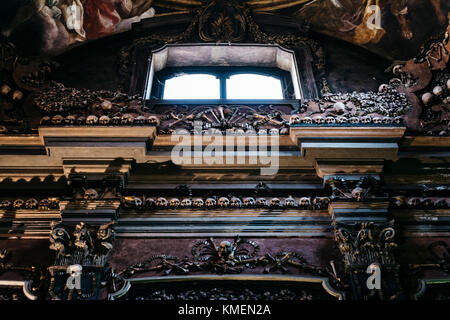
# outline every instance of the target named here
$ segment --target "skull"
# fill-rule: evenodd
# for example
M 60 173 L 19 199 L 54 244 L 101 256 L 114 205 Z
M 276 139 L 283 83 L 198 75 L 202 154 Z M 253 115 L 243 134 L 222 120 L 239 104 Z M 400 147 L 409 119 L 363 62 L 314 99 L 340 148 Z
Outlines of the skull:
M 308 117 L 304 117 L 302 120 L 302 123 L 307 124 L 312 124 L 313 122 L 312 118 Z
M 318 116 L 314 118 L 314 122 L 317 124 L 321 124 L 325 123 L 325 118 L 322 116 Z
M 98 121 L 98 117 L 94 115 L 89 115 L 86 120 L 86 123 L 90 125 L 93 125 L 97 123 Z
M 5 126 L 1 125 L 0 126 L 0 134 L 7 133 L 8 130 Z
M 347 118 L 343 117 L 337 117 L 336 120 L 338 123 L 343 124 L 348 122 Z
M 43 199 L 39 202 L 38 206 L 39 210 L 49 210 L 50 206 L 50 201 L 47 199 Z
M 156 206 L 159 208 L 164 208 L 168 206 L 169 204 L 168 200 L 167 199 L 163 197 L 158 197 L 160 198 L 157 198 L 156 202 Z
M 382 119 L 383 123 L 388 124 L 392 123 L 393 122 L 393 118 L 389 117 L 385 117 Z
M 269 134 L 272 135 L 279 135 L 279 130 L 275 128 L 273 128 L 269 130 Z
M 138 116 L 134 121 L 134 123 L 140 125 L 145 124 L 146 120 L 147 119 L 143 116 Z
M 199 198 L 195 198 L 197 199 L 194 199 L 193 203 L 194 207 L 200 208 L 204 206 L 204 202 L 203 199 Z
M 329 198 L 325 197 L 315 197 L 313 201 L 313 205 L 315 209 L 325 209 L 327 206 L 329 202 Z
M 72 115 L 70 115 L 65 118 L 65 123 L 69 125 L 74 125 L 76 122 L 76 117 Z
M 337 114 L 342 114 L 344 113 L 346 108 L 344 103 L 342 102 L 336 102 L 333 106 L 334 112 Z
M 264 129 L 259 129 L 258 131 L 258 135 L 266 135 L 267 133 L 268 132 Z
M 352 190 L 352 197 L 357 201 L 363 201 L 364 199 L 364 190 L 362 188 L 358 187 L 356 187 L 356 188 Z
M 134 117 L 131 115 L 127 114 L 122 116 L 120 121 L 122 125 L 123 124 L 133 124 L 134 120 Z
M 132 196 L 126 196 L 125 198 L 124 196 L 124 201 L 127 206 L 132 207 L 138 207 L 142 206 L 142 200 L 140 198 Z
M 218 253 L 220 257 L 225 258 L 234 258 L 231 256 L 232 252 L 232 244 L 228 241 L 222 241 L 219 246 L 219 251 Z
M 290 118 L 289 123 L 292 124 L 298 124 L 302 121 L 301 120 L 299 115 L 292 115 Z
M 108 125 L 110 122 L 110 118 L 108 116 L 104 115 L 99 118 L 99 123 L 102 125 Z
M 84 199 L 89 200 L 94 200 L 98 198 L 98 192 L 94 189 L 87 189 L 84 194 Z
M 235 207 L 237 208 L 242 207 L 242 203 L 241 199 L 240 199 L 236 197 L 232 197 L 231 200 L 231 207 Z
M 383 84 L 379 86 L 378 91 L 379 93 L 383 93 L 387 91 L 389 87 L 389 85 L 387 84 Z
M 86 117 L 82 116 L 81 116 L 77 118 L 77 124 L 81 125 L 85 125 L 86 123 Z
M 421 99 L 425 106 L 427 106 L 431 104 L 433 100 L 433 95 L 429 92 L 427 92 L 422 95 Z
M 289 208 L 290 207 L 294 207 L 295 205 L 295 201 L 293 197 L 291 196 L 290 196 L 284 200 L 284 206 Z
M 394 66 L 392 71 L 394 75 L 400 75 L 403 71 L 403 66 L 401 65 L 398 65 Z
M 145 201 L 145 207 L 150 208 L 155 208 L 156 206 L 156 201 L 154 199 L 150 198 L 146 198 Z
M 191 207 L 192 205 L 192 203 L 191 199 L 187 198 L 183 199 L 181 202 L 181 206 L 184 207 Z
M 206 207 L 211 208 L 215 207 L 217 203 L 217 201 L 213 198 L 207 198 L 205 202 Z
M 280 199 L 275 197 L 271 199 L 270 206 L 273 207 L 279 207 L 281 203 Z
M 240 136 L 245 135 L 245 131 L 242 129 L 238 129 L 234 132 L 238 135 L 242 135 Z
M 11 206 L 11 202 L 8 200 L 3 200 L 0 205 L 1 208 L 9 208 Z
M 61 125 L 64 120 L 64 118 L 60 115 L 55 115 L 51 120 L 52 124 L 57 125 Z
M 429 198 L 425 198 L 421 203 L 421 207 L 422 206 L 426 208 L 430 208 L 434 206 L 433 200 Z
M 361 123 L 365 124 L 369 124 L 372 120 L 370 116 L 365 116 L 361 118 Z
M 38 201 L 35 199 L 33 198 L 28 199 L 25 203 L 25 208 L 30 209 L 32 209 L 37 208 L 38 204 Z
M 393 120 L 393 122 L 397 124 L 401 124 L 403 122 L 403 118 L 401 117 L 395 117 Z
M 405 200 L 404 196 L 396 196 L 391 199 L 392 203 L 395 207 L 401 207 L 405 204 Z
M 264 198 L 258 198 L 256 201 L 257 206 L 262 207 L 266 207 L 267 205 L 267 200 Z
M 300 197 L 299 203 L 299 207 L 306 208 L 310 207 L 311 203 L 311 198 L 309 197 L 302 197 L 301 199 Z
M 170 199 L 170 207 L 175 208 L 179 206 L 180 206 L 180 200 L 177 198 L 174 198 Z
M 160 124 L 160 119 L 159 121 L 158 117 L 154 116 L 149 116 L 147 119 L 147 123 L 154 126 L 159 126 Z
M 117 125 L 119 125 L 121 122 L 121 118 L 117 116 L 113 117 L 111 120 L 112 124 Z
M 218 203 L 219 206 L 224 208 L 229 206 L 230 202 L 228 198 L 224 197 L 220 197 L 222 198 L 219 198 Z
M 243 199 L 244 206 L 247 207 L 252 207 L 256 205 L 256 202 L 254 198 L 252 197 L 247 197 Z
M 441 198 L 434 201 L 434 206 L 437 208 L 446 208 L 448 207 L 447 200 L 445 198 Z
M 16 209 L 18 209 L 22 208 L 23 204 L 24 206 L 24 200 L 20 199 L 15 200 L 13 203 L 13 207 Z
M 382 123 L 382 119 L 379 117 L 374 117 L 373 119 L 373 123 L 376 124 L 381 124 Z
M 50 117 L 46 116 L 45 116 L 43 117 L 42 117 L 40 121 L 40 125 L 46 125 L 50 123 L 51 121 Z
M 285 127 L 285 128 L 280 129 L 280 130 L 279 134 L 281 135 L 285 135 L 289 133 L 289 129 Z
M 439 86 L 435 86 L 433 89 L 433 94 L 437 96 L 442 96 L 444 92 L 444 90 L 441 86 L 437 85 Z
M 326 117 L 325 122 L 328 124 L 334 124 L 336 121 L 336 119 L 332 117 Z
M 420 198 L 414 197 L 412 198 L 410 198 L 407 203 L 408 203 L 408 206 L 413 207 L 417 207 L 419 206 L 421 202 Z
M 358 124 L 360 122 L 359 118 L 355 117 L 351 117 L 349 120 L 350 123 L 354 124 Z

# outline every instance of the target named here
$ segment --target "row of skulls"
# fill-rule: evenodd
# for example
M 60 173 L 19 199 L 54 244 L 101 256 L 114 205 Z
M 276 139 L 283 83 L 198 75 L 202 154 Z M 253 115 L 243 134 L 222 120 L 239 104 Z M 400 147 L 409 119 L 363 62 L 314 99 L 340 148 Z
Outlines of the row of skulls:
M 351 117 L 349 118 L 340 116 L 334 117 L 326 117 L 322 115 L 313 116 L 309 117 L 303 117 L 303 118 L 299 115 L 292 115 L 289 122 L 291 125 L 294 124 L 348 124 L 346 123 L 353 124 L 401 124 L 403 121 L 402 117 L 373 117 L 368 115 L 360 117 Z
M 404 196 L 396 196 L 391 198 L 391 202 L 394 207 L 401 208 L 450 208 L 450 198 L 440 198 L 410 197 L 408 198 Z
M 302 197 L 297 200 L 290 196 L 282 200 L 276 197 L 270 198 L 260 198 L 246 197 L 242 198 L 236 197 L 222 197 L 216 198 L 210 197 L 205 199 L 201 198 L 185 198 L 181 200 L 177 198 L 168 199 L 163 197 L 153 198 L 141 198 L 133 196 L 127 196 L 122 198 L 122 201 L 125 207 L 134 208 L 176 208 L 180 207 L 191 208 L 240 208 L 245 207 L 250 208 L 255 207 L 290 208 L 319 209 L 326 209 L 330 198 L 324 197 L 318 197 L 311 199 L 311 197 Z
M 32 198 L 25 200 L 21 199 L 17 199 L 13 201 L 7 200 L 2 200 L 0 203 L 0 209 L 16 209 L 14 210 L 23 209 L 37 209 L 42 210 L 59 209 L 59 198 L 47 198 L 39 200 Z
M 146 125 L 159 126 L 160 122 L 158 116 L 139 116 L 135 117 L 127 113 L 126 115 L 110 117 L 106 115 L 98 116 L 94 115 L 75 117 L 77 116 L 71 115 L 64 117 L 61 115 L 56 115 L 52 117 L 45 116 L 41 119 L 40 124 L 43 125 Z

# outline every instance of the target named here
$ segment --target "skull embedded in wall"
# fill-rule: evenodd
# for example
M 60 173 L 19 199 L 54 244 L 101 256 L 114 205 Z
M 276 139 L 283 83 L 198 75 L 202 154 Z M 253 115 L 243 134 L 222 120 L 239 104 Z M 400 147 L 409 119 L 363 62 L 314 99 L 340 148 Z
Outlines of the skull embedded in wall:
M 374 124 L 382 124 L 382 119 L 379 117 L 374 117 L 372 120 Z
M 421 203 L 421 199 L 417 197 L 413 197 L 408 200 L 408 206 L 413 207 L 419 207 Z
M 309 117 L 305 117 L 302 119 L 302 123 L 307 124 L 311 124 L 313 123 L 313 119 Z
M 43 199 L 39 201 L 38 208 L 40 210 L 49 210 L 50 208 L 50 201 L 47 199 Z
M 192 205 L 192 200 L 188 198 L 184 198 L 181 202 L 181 206 L 184 207 L 191 207 Z
M 201 208 L 204 206 L 204 202 L 203 199 L 199 198 L 195 198 L 197 199 L 194 199 L 193 204 L 194 207 Z
M 336 119 L 333 117 L 326 117 L 325 122 L 328 124 L 332 124 L 336 123 Z
M 379 86 L 378 91 L 379 93 L 383 93 L 387 91 L 389 89 L 389 85 L 387 84 L 383 84 Z
M 283 128 L 281 128 L 279 132 L 280 135 L 287 135 L 289 133 L 289 129 L 285 127 Z
M 396 117 L 394 118 L 393 119 L 393 123 L 400 124 L 403 122 L 403 118 L 401 117 Z
M 77 124 L 81 125 L 85 125 L 86 123 L 86 117 L 82 116 L 81 116 L 77 118 Z
M 284 202 L 284 206 L 288 208 L 290 208 L 295 206 L 295 201 L 293 197 L 291 196 L 287 196 L 289 197 L 285 198 Z
M 301 120 L 299 115 L 292 115 L 290 118 L 289 123 L 292 124 L 298 124 L 302 121 Z
M 351 195 L 352 193 L 352 197 L 357 201 L 363 201 L 364 199 L 364 190 L 362 188 L 358 187 L 357 187 L 353 189 Z
M 134 121 L 135 124 L 140 125 L 145 124 L 147 119 L 143 116 L 142 115 L 137 117 L 136 117 Z
M 99 123 L 102 125 L 108 125 L 110 122 L 110 118 L 108 116 L 104 115 L 99 118 Z
M 228 241 L 222 241 L 219 246 L 218 255 L 222 258 L 228 259 L 232 259 L 234 257 L 230 256 L 232 253 L 232 244 Z
M 134 118 L 133 116 L 129 114 L 126 114 L 121 117 L 121 124 L 133 124 L 135 119 Z
M 140 198 L 132 196 L 127 196 L 123 198 L 124 201 L 126 206 L 131 207 L 137 208 L 142 206 L 142 201 Z
M 45 116 L 43 117 L 42 117 L 40 121 L 40 125 L 47 125 L 51 123 L 51 121 L 50 117 L 46 116 Z
M 258 198 L 256 201 L 257 206 L 260 207 L 265 207 L 269 204 L 267 204 L 267 200 L 264 198 Z
M 351 117 L 349 120 L 350 123 L 353 124 L 358 124 L 360 121 L 358 117 Z
M 216 206 L 217 202 L 214 198 L 207 198 L 205 202 L 206 207 L 210 208 L 214 208 Z
M 63 123 L 64 119 L 65 118 L 60 115 L 55 115 L 51 120 L 52 124 L 55 125 L 61 125 Z
M 236 197 L 232 197 L 230 203 L 231 207 L 235 207 L 236 208 L 242 207 L 242 203 L 241 199 L 240 199 Z
M 31 198 L 27 200 L 26 200 L 25 204 L 25 208 L 29 209 L 33 209 L 38 207 L 38 201 L 36 199 L 32 198 Z
M 433 95 L 429 92 L 427 92 L 422 95 L 421 99 L 424 105 L 427 106 L 431 105 L 431 104 L 433 100 Z
M 76 122 L 76 117 L 72 115 L 70 115 L 65 118 L 65 123 L 69 125 L 74 125 Z
M 401 65 L 396 65 L 394 66 L 392 71 L 394 75 L 400 75 L 403 71 L 403 66 Z
M 164 208 L 168 207 L 169 203 L 167 199 L 163 197 L 158 197 L 160 198 L 157 198 L 156 202 L 156 206 L 159 208 Z
M 154 199 L 150 198 L 146 198 L 145 201 L 145 206 L 146 208 L 150 208 L 152 209 L 156 207 L 156 201 Z
M 98 192 L 94 189 L 87 189 L 84 194 L 84 199 L 89 200 L 94 200 L 98 198 Z
M 346 108 L 344 103 L 342 102 L 337 102 L 333 105 L 333 109 L 336 114 L 342 114 L 344 113 Z
M 320 210 L 322 209 L 326 209 L 328 205 L 329 201 L 329 198 L 327 197 L 315 197 L 313 201 L 313 207 Z
M 171 208 L 178 208 L 176 207 L 180 206 L 180 200 L 177 198 L 174 198 L 170 199 L 170 200 L 169 204 Z
M 435 86 L 433 89 L 433 94 L 440 97 L 441 96 L 443 95 L 444 91 L 444 90 L 441 86 L 437 85 L 439 86 Z
M 117 125 L 119 125 L 121 122 L 121 118 L 117 116 L 114 116 L 111 120 L 112 124 Z
M 252 197 L 247 197 L 243 199 L 244 206 L 247 207 L 252 207 L 256 205 L 256 202 L 254 198 Z
M 271 128 L 269 131 L 269 134 L 272 135 L 279 135 L 279 130 L 275 128 Z
M 86 120 L 86 123 L 90 125 L 93 125 L 97 123 L 98 121 L 98 117 L 94 115 L 89 115 Z
M 279 207 L 281 203 L 280 199 L 275 197 L 271 199 L 270 206 L 273 207 Z
M 317 116 L 314 118 L 314 122 L 317 124 L 321 124 L 325 123 L 325 117 L 318 115 L 320 116 Z
M 434 207 L 439 208 L 447 208 L 448 206 L 447 200 L 444 198 L 439 198 L 434 201 Z
M 389 124 L 393 123 L 393 118 L 389 117 L 384 117 L 382 120 L 384 124 Z
M 336 119 L 337 123 L 342 124 L 344 124 L 348 122 L 348 119 L 345 117 L 337 117 Z
M 230 202 L 228 198 L 224 197 L 220 197 L 218 201 L 218 205 L 223 208 L 228 207 Z
M 421 202 L 421 206 L 427 208 L 432 208 L 434 205 L 433 200 L 429 198 L 424 198 Z
M 240 135 L 240 136 L 245 135 L 245 131 L 243 129 L 239 128 L 235 130 L 235 134 Z
M 299 207 L 304 208 L 309 208 L 311 204 L 311 198 L 309 197 L 302 197 L 301 199 L 300 197 L 299 203 Z
M 259 129 L 258 131 L 258 135 L 267 135 L 267 131 L 264 129 Z
M 22 208 L 24 204 L 24 200 L 20 199 L 16 199 L 13 203 L 13 207 L 16 209 L 18 209 Z
M 10 207 L 11 207 L 12 204 L 11 201 L 7 200 L 3 200 L 0 204 L 0 207 L 6 209 Z
M 371 123 L 372 119 L 370 116 L 365 116 L 361 118 L 361 123 L 366 124 L 367 124 Z
M 405 203 L 405 199 L 404 196 L 396 196 L 392 198 L 391 201 L 394 206 L 400 208 L 398 207 L 403 207 Z

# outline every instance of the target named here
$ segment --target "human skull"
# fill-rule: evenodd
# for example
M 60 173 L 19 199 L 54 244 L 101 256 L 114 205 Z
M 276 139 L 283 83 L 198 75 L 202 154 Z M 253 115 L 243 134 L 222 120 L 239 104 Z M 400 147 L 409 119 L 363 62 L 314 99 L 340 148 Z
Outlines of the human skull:
M 370 116 L 365 116 L 361 118 L 361 123 L 366 124 L 372 123 L 371 122 L 372 120 Z
M 72 115 L 70 115 L 65 118 L 65 123 L 69 125 L 74 125 L 76 122 L 76 117 Z
M 59 125 L 63 123 L 64 119 L 65 118 L 60 115 L 55 115 L 51 120 L 52 124 L 55 125 Z
M 108 116 L 104 115 L 99 118 L 99 123 L 102 125 L 108 125 L 110 122 L 110 118 Z
M 405 202 L 405 200 L 404 196 L 396 196 L 391 199 L 392 204 L 396 207 L 400 207 L 404 206 Z
M 159 118 L 156 116 L 149 116 L 147 119 L 147 123 L 154 126 L 159 126 L 160 122 Z
M 315 209 L 325 209 L 327 206 L 329 202 L 329 198 L 327 197 L 315 197 L 313 201 L 313 205 Z
M 378 92 L 381 93 L 382 93 L 386 92 L 389 87 L 389 85 L 387 84 L 381 84 L 378 89 Z
M 133 124 L 135 119 L 134 118 L 132 115 L 126 114 L 121 117 L 121 124 Z
M 126 196 L 125 198 L 124 196 L 124 201 L 127 206 L 134 207 L 138 207 L 142 206 L 142 200 L 140 198 L 133 196 Z
M 252 197 L 247 197 L 243 199 L 244 206 L 249 207 L 255 206 L 256 204 L 256 202 L 254 198 Z
M 334 112 L 337 114 L 343 114 L 345 112 L 346 108 L 344 103 L 342 102 L 336 102 L 333 106 Z
M 310 117 L 305 117 L 302 119 L 302 123 L 307 124 L 311 124 L 313 123 L 313 119 Z
M 258 198 L 256 201 L 257 206 L 262 207 L 266 207 L 267 205 L 267 200 L 264 198 Z
M 138 116 L 134 121 L 134 123 L 140 125 L 145 124 L 146 120 L 146 118 L 145 117 L 141 115 L 142 116 Z
M 111 120 L 112 124 L 117 125 L 119 125 L 121 122 L 121 118 L 118 116 L 114 116 Z
M 8 200 L 3 200 L 0 205 L 1 208 L 9 208 L 11 206 L 11 202 Z
M 272 135 L 279 135 L 279 130 L 275 128 L 271 128 L 269 131 L 269 134 Z
M 192 205 L 192 200 L 188 198 L 184 198 L 181 202 L 181 206 L 184 207 L 191 207 Z
M 403 71 L 403 66 L 401 65 L 398 65 L 394 66 L 392 71 L 394 75 L 400 75 Z
M 50 201 L 47 199 L 42 199 L 41 201 L 40 199 L 38 206 L 39 210 L 49 210 L 50 206 Z
M 439 86 L 435 86 L 433 89 L 433 94 L 437 96 L 439 96 L 443 95 L 444 91 L 444 90 L 441 86 L 437 85 Z
M 298 124 L 302 121 L 301 120 L 299 115 L 292 115 L 290 118 L 289 123 L 292 124 Z
M 358 124 L 360 121 L 358 117 L 351 117 L 349 120 L 350 123 L 354 124 Z
M 84 194 L 84 199 L 89 200 L 94 200 L 98 198 L 98 192 L 94 189 L 87 189 Z
M 150 198 L 146 198 L 145 201 L 145 206 L 148 208 L 155 208 L 156 206 L 156 201 L 154 199 Z
M 321 124 L 325 123 L 325 118 L 322 116 L 317 116 L 314 118 L 314 122 L 317 124 Z
M 427 92 L 422 95 L 421 99 L 425 106 L 427 106 L 431 104 L 433 100 L 433 95 L 429 92 Z
M 352 190 L 352 197 L 357 201 L 363 201 L 364 199 L 364 190 L 362 188 L 358 187 L 357 187 Z
M 450 79 L 448 79 L 446 85 L 447 83 L 447 89 L 450 90 Z
M 218 253 L 220 257 L 225 258 L 232 258 L 234 257 L 230 256 L 232 253 L 232 244 L 228 241 L 222 241 L 219 246 L 219 251 Z
M 157 198 L 156 202 L 156 206 L 160 208 L 168 207 L 169 203 L 167 199 L 163 197 L 158 197 L 160 198 Z
M 169 203 L 170 205 L 170 207 L 175 208 L 179 206 L 180 204 L 180 200 L 177 198 L 172 198 Z
M 400 124 L 403 122 L 403 118 L 401 117 L 396 117 L 393 119 L 393 123 Z
M 30 209 L 32 209 L 37 208 L 38 204 L 38 201 L 35 199 L 33 198 L 28 199 L 25 203 L 25 208 Z
M 219 206 L 225 208 L 223 207 L 228 207 L 230 202 L 228 198 L 224 197 L 220 197 L 222 198 L 219 198 L 218 203 Z
M 448 207 L 447 200 L 444 198 L 440 198 L 434 201 L 434 206 L 437 208 L 446 208 Z
M 290 207 L 294 207 L 295 205 L 295 201 L 293 197 L 291 196 L 290 196 L 284 200 L 284 206 L 290 208 Z
M 24 200 L 20 199 L 16 199 L 13 203 L 13 207 L 16 209 L 18 209 L 22 208 L 24 204 Z
M 108 111 L 112 109 L 112 103 L 110 101 L 106 100 L 104 100 L 100 105 L 103 110 Z
M 245 131 L 244 130 L 239 128 L 240 129 L 236 129 L 235 133 L 238 135 L 243 136 L 241 135 L 245 135 Z
M 381 124 L 382 123 L 382 119 L 379 117 L 374 117 L 373 119 L 373 123 L 376 124 Z
M 408 203 L 408 206 L 413 207 L 417 207 L 419 206 L 421 202 L 420 198 L 416 197 L 412 197 L 414 198 L 410 198 L 407 203 Z
M 281 203 L 280 199 L 275 197 L 271 199 L 270 206 L 273 207 L 279 207 Z
M 421 203 L 421 207 L 422 206 L 426 208 L 430 208 L 434 206 L 433 200 L 429 198 L 424 198 Z
M 280 135 L 287 135 L 289 133 L 289 129 L 285 127 L 283 128 L 281 128 L 279 132 Z
M 310 207 L 311 203 L 311 198 L 309 197 L 302 197 L 301 199 L 300 197 L 299 203 L 299 207 L 306 208 Z
M 337 117 L 336 119 L 337 123 L 343 124 L 348 122 L 348 119 L 345 117 Z
M 382 119 L 383 123 L 388 124 L 392 123 L 393 122 L 393 118 L 389 117 L 385 117 Z
M 267 130 L 263 129 L 259 129 L 258 131 L 258 135 L 266 135 L 267 134 Z
M 197 199 L 194 199 L 193 203 L 194 207 L 200 208 L 204 206 L 204 202 L 203 199 L 199 198 L 195 198 Z
M 97 123 L 98 121 L 98 117 L 94 115 L 89 115 L 86 120 L 86 123 L 90 125 L 93 125 Z
M 336 121 L 337 120 L 333 117 L 326 117 L 325 122 L 328 124 L 334 124 Z
M 232 197 L 230 203 L 231 207 L 235 207 L 236 208 L 242 207 L 242 203 L 241 199 L 240 199 L 236 197 Z
M 206 207 L 211 208 L 215 207 L 217 203 L 217 201 L 213 198 L 207 198 L 205 202 Z
M 43 117 L 42 117 L 40 121 L 40 125 L 46 125 L 50 123 L 51 121 L 50 117 L 46 116 L 45 116 Z

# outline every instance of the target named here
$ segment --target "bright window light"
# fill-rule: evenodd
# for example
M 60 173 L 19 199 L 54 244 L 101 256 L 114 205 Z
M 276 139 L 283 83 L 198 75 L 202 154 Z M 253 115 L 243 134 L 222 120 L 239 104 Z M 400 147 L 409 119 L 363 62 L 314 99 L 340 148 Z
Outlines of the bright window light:
M 215 77 L 215 76 L 207 74 L 185 74 L 173 78 L 167 79 L 165 83 L 163 99 L 220 99 L 220 80 Z
M 227 89 L 227 99 L 283 99 L 283 94 L 281 82 L 279 79 L 273 77 L 256 74 L 236 74 L 227 79 L 226 85 Z

